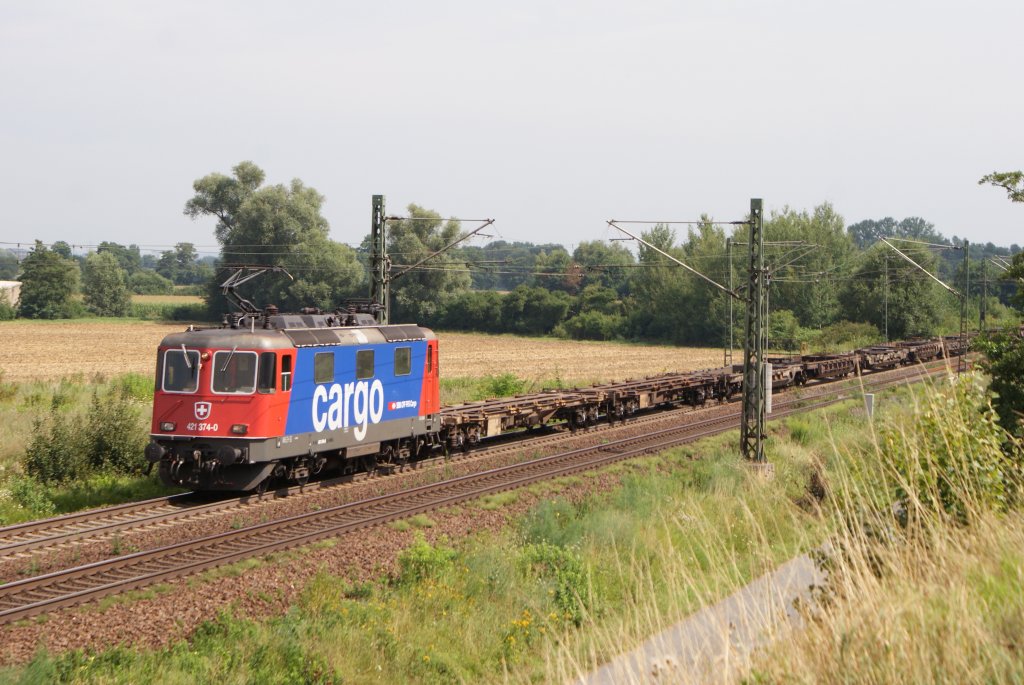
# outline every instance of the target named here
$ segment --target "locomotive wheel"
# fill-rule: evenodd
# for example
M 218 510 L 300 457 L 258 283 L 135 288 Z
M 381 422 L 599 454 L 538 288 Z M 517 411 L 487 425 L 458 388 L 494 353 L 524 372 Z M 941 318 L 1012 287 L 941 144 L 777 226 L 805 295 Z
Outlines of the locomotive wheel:
M 365 472 L 371 474 L 375 472 L 377 468 L 378 459 L 376 453 L 362 456 L 361 463 Z
M 379 461 L 383 464 L 389 464 L 393 463 L 395 455 L 395 450 L 393 445 L 389 443 L 381 445 L 381 449 L 379 455 Z

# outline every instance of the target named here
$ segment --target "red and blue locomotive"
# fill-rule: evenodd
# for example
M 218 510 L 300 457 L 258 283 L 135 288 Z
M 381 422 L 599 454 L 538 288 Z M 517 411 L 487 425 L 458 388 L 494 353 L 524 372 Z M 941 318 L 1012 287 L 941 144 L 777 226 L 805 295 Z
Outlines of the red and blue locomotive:
M 249 306 L 244 314 L 231 315 L 221 328 L 193 328 L 165 337 L 158 349 L 151 441 L 145 452 L 165 483 L 200 490 L 248 490 L 305 482 L 311 476 L 326 470 L 350 471 L 375 468 L 378 463 L 401 463 L 438 446 L 439 412 L 438 340 L 431 330 L 414 325 L 379 325 L 370 314 L 353 312 L 281 314 L 272 306 L 261 312 Z

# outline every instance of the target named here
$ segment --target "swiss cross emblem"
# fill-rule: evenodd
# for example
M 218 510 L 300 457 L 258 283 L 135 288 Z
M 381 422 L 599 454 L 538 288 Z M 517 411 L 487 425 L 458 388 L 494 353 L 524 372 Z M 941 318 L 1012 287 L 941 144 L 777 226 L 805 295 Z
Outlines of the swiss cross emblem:
M 210 416 L 211 410 L 211 402 L 195 402 L 194 413 L 197 420 L 204 420 Z

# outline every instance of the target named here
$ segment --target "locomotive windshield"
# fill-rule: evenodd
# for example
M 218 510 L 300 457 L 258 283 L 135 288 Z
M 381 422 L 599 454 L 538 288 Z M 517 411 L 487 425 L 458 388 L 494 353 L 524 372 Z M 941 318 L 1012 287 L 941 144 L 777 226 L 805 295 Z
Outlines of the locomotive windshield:
M 197 391 L 198 383 L 200 357 L 197 350 L 172 349 L 165 352 L 163 379 L 163 390 L 169 392 L 192 393 Z
M 232 351 L 219 351 L 214 354 L 212 389 L 214 393 L 243 394 L 250 394 L 254 392 L 256 387 L 257 355 L 253 352 L 240 352 Z

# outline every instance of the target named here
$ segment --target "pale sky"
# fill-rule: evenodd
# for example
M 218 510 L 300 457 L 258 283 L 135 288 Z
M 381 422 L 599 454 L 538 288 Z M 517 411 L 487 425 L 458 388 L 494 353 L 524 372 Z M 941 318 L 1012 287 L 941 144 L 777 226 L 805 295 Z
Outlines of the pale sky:
M 866 218 L 923 216 L 943 233 L 996 244 L 1024 243 L 1024 205 L 1011 205 L 1003 191 L 975 183 L 984 173 L 1024 168 L 1024 89 L 1021 74 L 1024 1 L 959 2 L 694 0 L 674 2 L 467 2 L 194 2 L 0 0 L 0 241 L 64 240 L 81 245 L 110 240 L 157 250 L 181 241 L 213 246 L 213 220 L 193 222 L 181 214 L 195 178 L 252 159 L 274 184 L 298 177 L 324 194 L 333 239 L 356 244 L 369 230 L 371 194 L 386 194 L 389 215 L 413 201 L 449 216 L 496 219 L 494 238 L 567 244 L 610 237 L 606 219 L 694 220 L 704 211 L 723 221 L 743 218 L 751 197 L 763 197 L 768 210 L 832 202 L 849 224 Z

